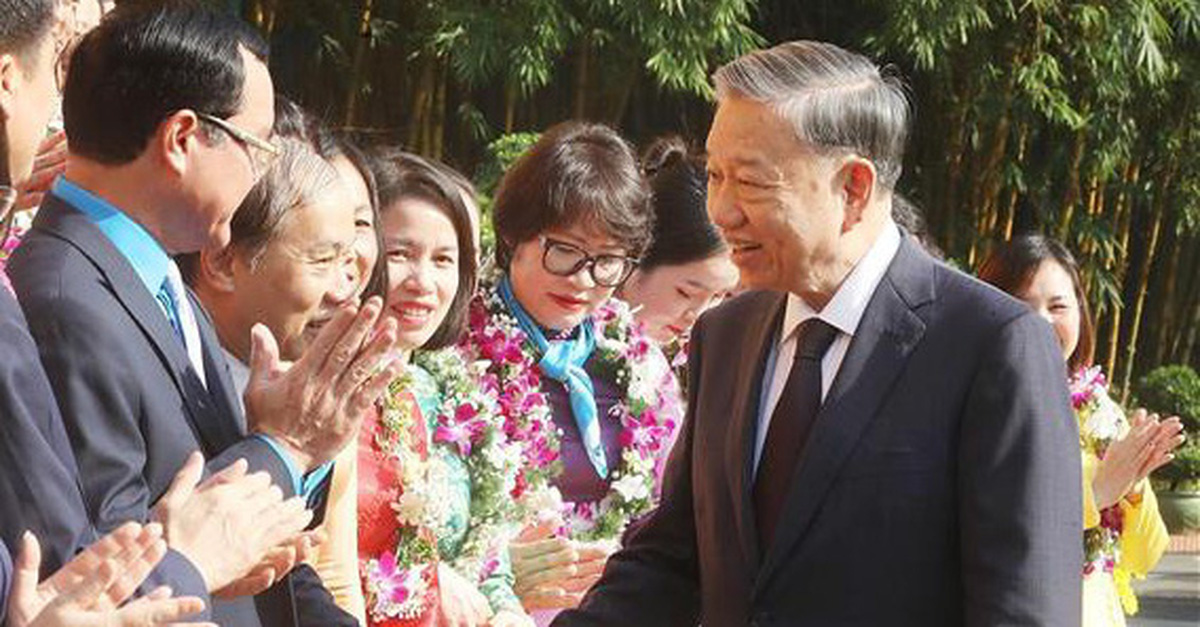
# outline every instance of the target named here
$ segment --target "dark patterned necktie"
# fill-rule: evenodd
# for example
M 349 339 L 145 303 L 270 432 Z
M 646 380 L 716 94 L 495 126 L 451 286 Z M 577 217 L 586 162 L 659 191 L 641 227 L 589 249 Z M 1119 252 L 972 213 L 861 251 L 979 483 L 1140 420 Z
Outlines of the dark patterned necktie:
M 770 547 L 781 512 L 789 491 L 792 476 L 800 459 L 822 404 L 822 384 L 821 361 L 825 353 L 840 331 L 816 317 L 802 323 L 795 357 L 780 398 L 773 412 L 756 477 L 753 494 L 760 546 L 763 553 Z

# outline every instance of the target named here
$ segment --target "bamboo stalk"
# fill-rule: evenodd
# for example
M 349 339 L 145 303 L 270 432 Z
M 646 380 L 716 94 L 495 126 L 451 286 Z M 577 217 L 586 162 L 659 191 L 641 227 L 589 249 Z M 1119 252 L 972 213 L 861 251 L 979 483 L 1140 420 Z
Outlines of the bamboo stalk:
M 1140 167 L 1136 162 L 1132 162 L 1125 168 L 1124 179 L 1125 183 L 1119 192 L 1114 209 L 1115 219 L 1119 240 L 1119 257 L 1114 270 L 1114 274 L 1118 288 L 1123 294 L 1129 262 L 1129 243 L 1132 223 L 1133 203 L 1129 192 L 1138 182 L 1140 175 Z M 1113 308 L 1105 364 L 1105 372 L 1115 375 L 1123 309 L 1123 304 Z
M 365 60 L 370 41 L 370 24 L 374 0 L 362 0 L 359 23 L 352 60 L 349 89 L 346 102 L 344 122 L 346 126 L 354 126 L 356 121 L 359 102 L 359 96 L 363 80 Z
M 1080 192 L 1080 169 L 1087 141 L 1086 133 L 1082 129 L 1077 132 L 1073 143 L 1067 185 L 1060 210 L 1060 220 L 1056 231 L 1058 240 L 1066 242 L 1070 232 L 1070 227 L 1075 207 L 1079 200 Z
M 1142 316 L 1149 284 L 1149 280 L 1157 247 L 1165 210 L 1165 203 L 1174 177 L 1173 166 L 1168 166 L 1161 179 L 1152 205 L 1153 217 L 1149 241 L 1145 252 L 1138 283 L 1137 293 L 1131 314 L 1128 337 L 1125 342 L 1126 350 L 1123 374 L 1120 380 L 1121 403 L 1128 402 L 1134 363 L 1136 357 Z

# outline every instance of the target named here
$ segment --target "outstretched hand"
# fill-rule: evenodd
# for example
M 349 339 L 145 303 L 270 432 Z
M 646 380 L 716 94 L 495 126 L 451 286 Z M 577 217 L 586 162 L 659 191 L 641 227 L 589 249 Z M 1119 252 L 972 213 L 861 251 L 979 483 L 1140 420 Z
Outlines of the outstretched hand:
M 16 563 L 7 624 L 13 627 L 89 627 L 100 625 L 114 627 L 144 627 L 173 624 L 205 609 L 203 601 L 193 597 L 172 598 L 170 589 L 164 587 L 121 607 L 167 552 L 160 525 L 127 523 L 87 548 L 45 581 L 38 584 L 38 572 L 41 559 L 40 546 L 34 534 L 26 532 Z
M 554 521 L 544 521 L 527 527 L 508 545 L 515 580 L 514 591 L 527 611 L 554 609 L 576 608 L 587 591 L 600 577 L 608 558 L 615 549 L 615 543 L 585 543 L 572 540 L 553 534 Z
M 258 324 L 252 329 L 251 372 L 245 395 L 248 421 L 252 431 L 269 436 L 289 453 L 298 466 L 307 471 L 334 458 L 355 436 L 364 415 L 382 395 L 404 366 L 393 353 L 397 335 L 395 320 L 382 315 L 383 304 L 381 298 L 373 297 L 360 308 L 348 305 L 339 310 L 325 326 L 298 361 L 291 363 L 281 361 L 276 340 L 265 326 Z

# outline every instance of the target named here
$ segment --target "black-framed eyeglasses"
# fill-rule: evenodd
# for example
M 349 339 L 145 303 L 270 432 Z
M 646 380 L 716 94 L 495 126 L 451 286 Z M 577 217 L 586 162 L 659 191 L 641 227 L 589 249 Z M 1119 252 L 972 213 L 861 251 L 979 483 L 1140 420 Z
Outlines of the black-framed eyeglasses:
M 255 175 L 257 176 L 266 171 L 281 152 L 278 146 L 247 131 L 224 119 L 206 113 L 196 112 L 197 117 L 204 121 L 209 123 L 226 133 L 246 150 L 251 160 Z M 252 147 L 256 150 L 248 150 Z
M 637 266 L 638 260 L 624 255 L 602 254 L 592 255 L 583 249 L 570 243 L 544 236 L 539 237 L 543 250 L 542 265 L 546 271 L 558 276 L 572 276 L 586 267 L 595 283 L 604 287 L 618 287 Z

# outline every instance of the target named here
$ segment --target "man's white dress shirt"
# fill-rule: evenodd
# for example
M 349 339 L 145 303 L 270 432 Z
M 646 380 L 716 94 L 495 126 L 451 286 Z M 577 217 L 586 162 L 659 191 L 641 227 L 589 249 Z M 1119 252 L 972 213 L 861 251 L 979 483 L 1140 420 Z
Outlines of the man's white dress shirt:
M 863 315 L 875 291 L 899 249 L 901 242 L 901 233 L 890 217 L 876 240 L 852 270 L 823 309 L 817 312 L 796 294 L 788 294 L 786 309 L 781 327 L 770 350 L 763 378 L 757 423 L 754 457 L 756 471 L 761 458 L 773 411 L 778 403 L 790 371 L 797 346 L 797 333 L 801 324 L 813 317 L 818 318 L 834 327 L 839 333 L 823 357 L 821 365 L 822 381 L 822 401 L 827 396 Z

